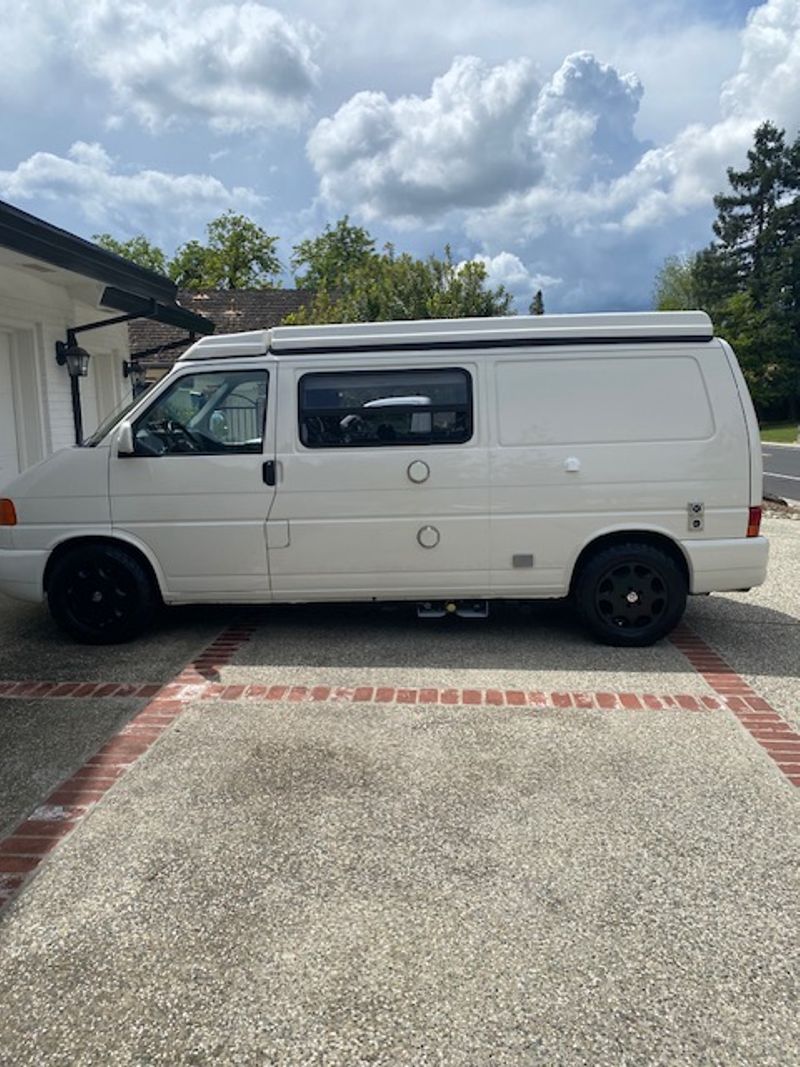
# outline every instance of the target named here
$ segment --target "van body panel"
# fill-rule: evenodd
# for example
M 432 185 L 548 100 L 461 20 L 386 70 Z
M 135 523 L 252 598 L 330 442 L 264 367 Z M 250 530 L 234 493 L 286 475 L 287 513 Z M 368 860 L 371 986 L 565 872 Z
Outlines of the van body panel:
M 269 600 L 269 584 L 265 525 L 275 488 L 265 485 L 263 474 L 264 460 L 274 454 L 274 401 L 272 387 L 268 387 L 264 439 L 257 452 L 228 455 L 187 452 L 175 454 L 121 456 L 115 448 L 111 450 L 109 478 L 113 532 L 132 537 L 158 559 L 163 576 L 165 599 L 169 602 L 228 599 Z M 193 382 L 197 379 L 190 365 L 171 373 L 140 418 L 145 419 L 171 387 L 179 388 L 182 380 Z M 257 373 L 261 369 L 252 363 L 230 362 L 202 366 L 203 381 L 242 371 Z M 269 380 L 271 370 L 263 369 Z
M 267 525 L 289 523 L 288 545 L 270 552 L 271 589 L 274 599 L 408 598 L 488 594 L 489 503 L 487 434 L 483 388 L 484 368 L 475 360 L 432 359 L 424 354 L 400 360 L 383 354 L 368 367 L 426 371 L 442 368 L 464 370 L 470 376 L 473 411 L 472 437 L 462 444 L 391 445 L 380 447 L 305 448 L 298 433 L 298 393 L 303 375 L 320 371 L 356 374 L 365 370 L 365 359 L 336 355 L 309 361 L 281 360 L 276 451 L 280 480 Z M 427 536 L 437 544 L 424 545 Z
M 3 491 L 14 500 L 19 524 L 0 531 L 0 590 L 29 599 L 42 599 L 44 567 L 55 546 L 80 536 L 111 537 L 134 546 L 150 560 L 167 603 L 564 596 L 569 590 L 582 551 L 607 534 L 658 535 L 678 546 L 687 564 L 692 593 L 745 588 L 764 581 L 769 546 L 764 538 L 747 538 L 748 508 L 760 502 L 762 473 L 757 419 L 740 369 L 728 344 L 713 338 L 709 320 L 703 313 L 650 314 L 383 323 L 288 328 L 200 339 L 126 417 L 134 431 L 184 377 L 249 372 L 269 379 L 258 414 L 238 412 L 238 420 L 262 417 L 260 438 L 239 430 L 222 452 L 173 449 L 120 456 L 113 428 L 99 444 L 60 452 L 25 472 Z M 423 387 L 408 387 L 409 374 L 455 371 L 469 375 L 470 434 L 458 437 L 459 419 Z M 300 388 L 305 375 L 341 377 L 321 413 L 321 436 L 315 439 L 301 418 Z M 364 397 L 350 383 L 365 374 L 397 376 L 396 387 Z M 212 394 L 186 386 L 192 425 Z M 349 432 L 360 423 L 387 431 L 381 439 Z

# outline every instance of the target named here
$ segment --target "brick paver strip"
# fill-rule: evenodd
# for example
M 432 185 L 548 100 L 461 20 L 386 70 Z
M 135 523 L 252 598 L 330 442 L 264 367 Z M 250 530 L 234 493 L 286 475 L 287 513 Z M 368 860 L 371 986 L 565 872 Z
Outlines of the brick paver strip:
M 524 709 L 527 714 L 554 710 L 573 715 L 583 712 L 629 712 L 668 711 L 673 714 L 706 714 L 725 710 L 734 715 L 792 785 L 800 786 L 800 735 L 696 634 L 683 624 L 671 639 L 717 696 L 620 692 L 546 692 L 517 689 L 466 689 L 361 685 L 335 688 L 323 685 L 271 684 L 221 684 L 217 668 L 229 662 L 257 627 L 230 627 L 167 683 L 77 682 L 60 683 L 26 679 L 0 681 L 0 699 L 39 698 L 61 700 L 88 698 L 108 701 L 134 696 L 149 702 L 73 774 L 51 791 L 43 803 L 0 842 L 0 907 L 15 896 L 49 854 L 192 703 L 237 700 L 260 702 L 324 702 Z
M 800 734 L 765 700 L 756 693 L 749 685 L 728 663 L 685 624 L 681 624 L 673 633 L 671 640 L 710 687 L 718 693 L 721 699 L 741 725 L 775 762 L 780 770 L 793 785 L 800 786 L 800 777 L 791 769 L 794 752 L 800 757 Z

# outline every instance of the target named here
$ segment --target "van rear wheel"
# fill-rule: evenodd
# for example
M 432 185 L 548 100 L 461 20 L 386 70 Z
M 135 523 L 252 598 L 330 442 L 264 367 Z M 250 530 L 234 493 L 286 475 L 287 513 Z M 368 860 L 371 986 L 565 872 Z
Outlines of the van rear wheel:
M 651 645 L 672 631 L 684 613 L 688 588 L 685 574 L 672 557 L 658 548 L 648 544 L 632 542 L 608 547 L 591 556 L 582 568 L 575 585 L 575 601 L 580 618 L 595 637 L 605 644 L 627 647 L 639 647 Z
M 141 633 L 152 620 L 159 600 L 152 578 L 140 561 L 124 549 L 108 544 L 80 545 L 66 552 L 54 565 L 47 584 L 48 604 L 53 617 L 60 628 L 81 642 L 91 644 L 111 644 L 127 641 Z

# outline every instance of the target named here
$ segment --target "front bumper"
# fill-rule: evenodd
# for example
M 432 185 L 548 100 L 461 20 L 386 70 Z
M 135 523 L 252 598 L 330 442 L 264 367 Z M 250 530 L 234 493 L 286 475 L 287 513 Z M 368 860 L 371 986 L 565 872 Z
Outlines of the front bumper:
M 48 550 L 21 550 L 0 548 L 0 592 L 15 599 L 37 603 L 43 602 L 44 597 L 43 576 L 49 554 Z
M 766 578 L 769 549 L 769 541 L 764 537 L 685 541 L 681 543 L 689 562 L 690 572 L 690 592 L 695 594 L 717 591 L 745 590 L 762 584 Z

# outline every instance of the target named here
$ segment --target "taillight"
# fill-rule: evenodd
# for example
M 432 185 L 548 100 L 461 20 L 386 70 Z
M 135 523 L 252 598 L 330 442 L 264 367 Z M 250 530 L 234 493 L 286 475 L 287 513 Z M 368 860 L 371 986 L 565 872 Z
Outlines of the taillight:
M 15 526 L 17 523 L 17 517 L 15 507 L 13 501 L 3 497 L 0 501 L 0 526 Z
M 747 532 L 747 538 L 759 536 L 762 513 L 762 506 L 756 506 L 749 509 Z

